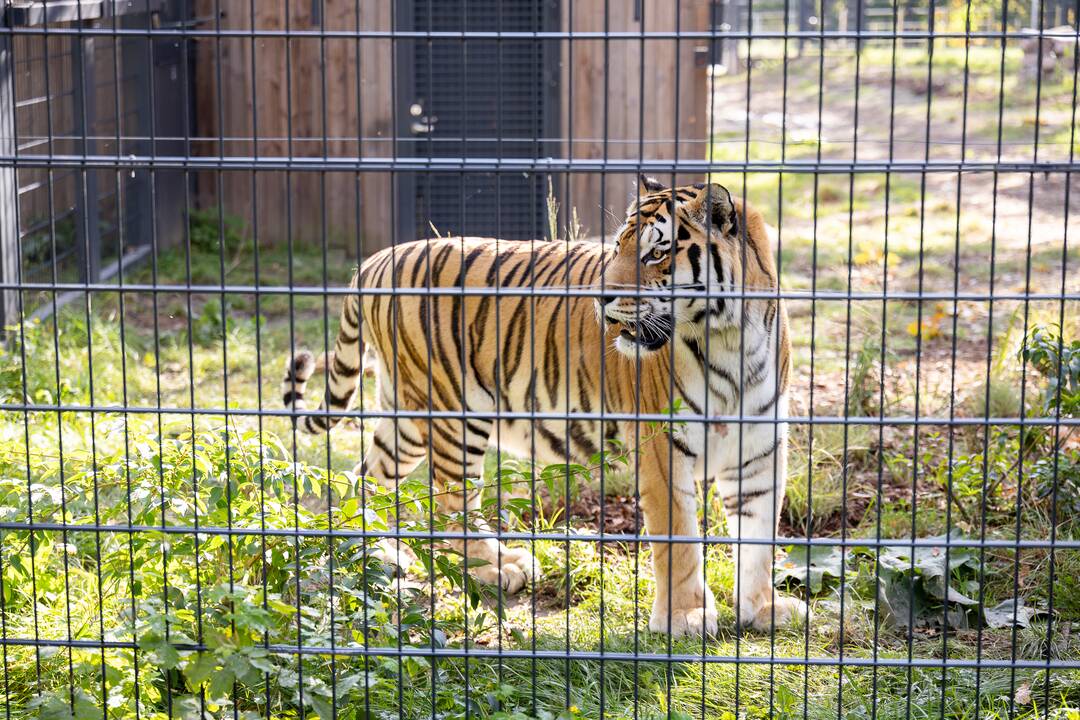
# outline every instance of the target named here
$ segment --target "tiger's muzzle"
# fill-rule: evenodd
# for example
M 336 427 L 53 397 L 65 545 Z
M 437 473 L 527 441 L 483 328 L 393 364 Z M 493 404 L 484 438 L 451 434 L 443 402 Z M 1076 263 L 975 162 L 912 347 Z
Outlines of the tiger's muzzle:
M 642 352 L 649 353 L 659 350 L 669 342 L 675 332 L 675 320 L 668 307 L 661 305 L 654 307 L 652 302 L 634 302 L 627 298 L 616 295 L 604 295 L 597 300 L 597 310 L 607 324 L 616 326 L 619 332 L 614 341 L 615 349 L 630 358 L 638 357 Z
M 633 319 L 614 319 L 608 316 L 608 321 L 620 325 L 620 330 L 615 342 L 616 349 L 629 357 L 634 357 L 640 352 L 654 352 L 665 346 L 671 339 L 674 333 L 675 325 L 673 317 L 667 313 L 643 315 Z

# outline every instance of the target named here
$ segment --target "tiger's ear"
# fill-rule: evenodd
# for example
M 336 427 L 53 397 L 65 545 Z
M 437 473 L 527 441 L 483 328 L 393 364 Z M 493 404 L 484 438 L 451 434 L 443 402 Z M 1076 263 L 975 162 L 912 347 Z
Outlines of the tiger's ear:
M 730 192 L 723 186 L 716 183 L 705 183 L 694 186 L 698 191 L 696 197 L 688 202 L 688 208 L 698 221 L 704 223 L 707 219 L 723 236 L 737 235 L 739 231 L 739 224 L 738 215 Z
M 663 183 L 655 179 L 644 174 L 640 174 L 639 181 L 641 187 L 649 193 L 654 193 L 662 191 L 666 189 Z

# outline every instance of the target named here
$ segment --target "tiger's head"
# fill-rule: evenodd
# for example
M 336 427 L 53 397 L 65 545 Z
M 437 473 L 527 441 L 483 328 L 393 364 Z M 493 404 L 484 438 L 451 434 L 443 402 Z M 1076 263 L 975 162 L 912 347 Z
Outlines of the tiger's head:
M 742 288 L 765 291 L 776 287 L 770 247 L 761 217 L 734 200 L 728 190 L 719 184 L 707 183 L 671 188 L 643 176 L 641 194 L 629 204 L 625 220 L 616 233 L 614 253 L 605 264 L 603 296 L 597 301 L 597 312 L 616 334 L 615 349 L 630 358 L 658 351 L 678 334 L 701 339 L 706 333 L 739 326 L 744 303 L 729 294 Z M 707 293 L 729 293 L 710 297 Z

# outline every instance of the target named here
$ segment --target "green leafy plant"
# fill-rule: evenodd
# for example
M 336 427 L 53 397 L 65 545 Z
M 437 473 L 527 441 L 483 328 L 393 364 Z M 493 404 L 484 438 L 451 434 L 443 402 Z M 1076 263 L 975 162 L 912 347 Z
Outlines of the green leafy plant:
M 832 586 L 843 574 L 843 557 L 839 547 L 833 546 L 813 545 L 809 547 L 795 545 L 786 547 L 787 557 L 776 564 L 774 571 L 774 584 L 778 587 L 786 587 L 790 588 L 801 585 L 808 589 L 810 595 L 818 595 L 824 588 Z M 849 562 L 852 556 L 849 552 L 848 556 Z
M 956 628 L 969 627 L 969 608 L 979 603 L 969 595 L 978 592 L 978 582 L 975 576 L 978 566 L 978 554 L 969 548 L 945 545 L 964 540 L 957 530 L 946 536 L 937 536 L 912 547 L 892 546 L 882 549 L 879 559 L 880 569 L 878 584 L 878 595 L 882 606 L 895 624 L 901 627 L 931 627 L 945 625 Z
M 1046 614 L 1043 610 L 1025 605 L 1024 599 L 1012 599 L 1005 600 L 993 607 L 984 608 L 983 615 L 986 626 L 992 628 L 1020 627 L 1024 628 L 1029 627 L 1032 620 L 1041 615 Z
M 880 337 L 873 333 L 866 333 L 860 347 L 854 351 L 848 387 L 847 416 L 876 416 L 880 412 L 882 382 L 881 373 L 883 361 Z
M 1019 358 L 1033 367 L 1046 384 L 1041 386 L 1037 408 L 1043 416 L 1055 418 L 1074 418 L 1080 416 L 1080 340 L 1069 341 L 1062 337 L 1060 328 L 1036 326 L 1029 333 L 1018 354 Z M 1080 449 L 1070 442 L 1077 426 L 1071 425 L 1066 428 L 1043 428 L 1028 430 L 1037 446 L 1029 456 L 1027 472 L 1034 478 L 1037 494 L 1041 498 L 1055 498 L 1058 504 L 1058 517 L 1065 517 L 1080 509 Z
M 220 216 L 216 210 L 190 210 L 189 215 L 189 239 L 192 250 L 196 252 L 212 252 L 217 253 L 222 246 L 226 253 L 237 251 L 243 244 L 242 222 L 237 218 L 230 215 Z
M 1042 389 L 1042 410 L 1047 416 L 1059 411 L 1064 417 L 1073 417 L 1080 409 L 1080 340 L 1065 341 L 1059 328 L 1036 326 L 1030 332 L 1019 353 L 1020 360 L 1030 364 L 1047 382 Z
M 113 416 L 98 422 L 106 438 L 137 437 L 135 443 L 102 442 L 92 454 L 71 450 L 63 458 L 32 450 L 27 481 L 25 452 L 0 453 L 0 514 L 5 522 L 65 524 L 67 530 L 10 531 L 3 536 L 3 610 L 28 623 L 36 614 L 58 619 L 60 633 L 73 604 L 85 602 L 88 621 L 72 628 L 72 639 L 94 642 L 103 638 L 121 643 L 103 667 L 94 648 L 72 648 L 69 673 L 65 654 L 15 647 L 13 661 L 29 668 L 42 663 L 44 683 L 24 707 L 42 717 L 67 718 L 227 714 L 332 718 L 364 717 L 360 707 L 394 707 L 400 684 L 438 683 L 439 675 L 425 656 L 394 656 L 397 647 L 456 648 L 495 627 L 503 606 L 489 601 L 496 591 L 474 581 L 458 552 L 423 535 L 455 526 L 479 527 L 490 515 L 495 500 L 488 498 L 481 510 L 457 515 L 440 512 L 430 481 L 417 474 L 389 489 L 349 473 L 334 473 L 294 461 L 282 442 L 269 433 L 236 430 L 200 431 L 168 426 L 160 438 L 153 424 Z M 559 465 L 535 470 L 517 466 L 499 476 L 504 492 L 521 482 L 543 482 L 553 494 L 601 467 L 610 470 L 631 463 L 632 452 L 614 442 L 585 466 Z M 407 543 L 426 573 L 427 581 L 405 580 L 384 549 L 389 542 Z M 466 713 L 458 694 L 434 690 L 434 711 L 451 718 Z M 504 497 L 502 519 L 513 526 L 530 504 Z M 489 710 L 513 714 L 517 693 L 494 693 Z M 80 525 L 116 527 L 117 532 L 77 532 Z M 673 424 L 664 422 L 645 432 L 668 432 Z M 442 608 L 436 611 L 432 598 L 437 584 Z M 102 672 L 109 692 L 101 694 Z M 387 648 L 387 656 L 367 652 Z
M 460 640 L 452 624 L 433 616 L 423 586 L 399 586 L 396 569 L 379 558 L 376 533 L 388 533 L 401 505 L 431 510 L 429 485 L 405 483 L 398 495 L 350 475 L 333 473 L 293 462 L 278 439 L 253 432 L 180 433 L 154 442 L 152 427 L 131 427 L 114 418 L 102 426 L 115 434 L 127 432 L 142 438 L 134 447 L 100 448 L 95 459 L 76 453 L 65 458 L 63 492 L 52 480 L 61 469 L 57 458 L 34 455 L 29 483 L 15 471 L 22 458 L 5 454 L 0 500 L 7 521 L 28 522 L 32 504 L 34 522 L 66 522 L 72 530 L 15 531 L 4 535 L 4 609 L 8 617 L 32 618 L 35 612 L 63 619 L 74 602 L 101 603 L 100 620 L 75 627 L 73 640 L 96 640 L 102 637 L 136 645 L 110 656 L 106 674 L 117 679 L 116 696 L 101 697 L 97 650 L 72 649 L 72 685 L 67 684 L 63 656 L 20 648 L 15 662 L 44 664 L 48 684 L 33 700 L 33 710 L 50 717 L 150 714 L 183 707 L 232 708 L 241 713 L 288 712 L 329 718 L 337 708 L 362 706 L 360 694 L 390 704 L 399 677 L 427 675 L 423 657 L 388 664 L 376 657 L 298 654 L 290 646 L 351 649 L 408 645 L 437 648 Z M 448 583 L 479 601 L 481 590 L 459 569 L 451 550 L 416 541 L 413 550 Z M 92 534 L 74 532 L 80 524 L 162 529 Z M 101 557 L 96 567 L 65 559 Z M 402 521 L 403 528 L 417 530 L 420 521 Z M 299 498 L 324 498 L 320 503 L 300 502 Z
M 221 300 L 213 299 L 206 302 L 192 320 L 192 340 L 201 345 L 220 344 L 227 333 L 236 327 L 230 316 L 230 301 L 227 297 Z
M 974 452 L 954 452 L 942 460 L 940 453 L 926 452 L 920 462 L 926 476 L 945 492 L 963 521 L 971 528 L 977 526 L 977 518 L 982 510 L 1008 512 L 1011 501 L 1005 502 L 1004 489 L 1022 482 L 1025 490 L 1033 489 L 1035 498 L 1047 500 L 1057 496 L 1058 516 L 1063 518 L 1080 509 L 1080 449 L 1072 442 L 1075 426 L 1028 425 L 1019 430 L 1015 425 L 993 426 Z M 1054 419 L 1080 416 L 1080 340 L 1064 340 L 1058 328 L 1035 326 L 1029 332 L 1015 356 L 1016 360 L 1030 367 L 1029 382 L 1033 387 L 1028 412 L 1036 417 Z
M 958 628 L 969 627 L 969 610 L 978 603 L 970 596 L 978 592 L 976 573 L 979 556 L 969 548 L 946 545 L 965 541 L 958 531 L 950 534 L 922 539 L 911 547 L 890 545 L 882 548 L 878 556 L 871 547 L 853 547 L 844 554 L 838 546 L 813 545 L 809 547 L 794 545 L 787 548 L 787 557 L 774 569 L 774 584 L 789 589 L 803 587 L 811 596 L 834 589 L 842 576 L 847 575 L 852 583 L 858 582 L 872 596 L 876 592 L 882 609 L 896 627 L 932 627 L 944 624 Z

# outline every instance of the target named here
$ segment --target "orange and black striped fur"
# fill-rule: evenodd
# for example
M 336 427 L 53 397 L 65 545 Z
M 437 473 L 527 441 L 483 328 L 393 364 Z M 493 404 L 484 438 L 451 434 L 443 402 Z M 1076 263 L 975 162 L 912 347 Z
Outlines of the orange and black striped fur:
M 480 477 L 489 444 L 541 463 L 588 462 L 608 438 L 620 438 L 633 452 L 648 532 L 652 535 L 698 536 L 695 481 L 709 479 L 722 494 L 732 536 L 772 540 L 785 484 L 787 425 L 771 419 L 786 417 L 790 351 L 786 314 L 779 298 L 771 245 L 761 215 L 714 183 L 668 189 L 644 177 L 643 194 L 631 204 L 613 243 L 518 242 L 456 237 L 413 242 L 379 252 L 363 263 L 352 283 L 360 292 L 345 299 L 322 410 L 348 410 L 360 383 L 362 345 L 377 373 L 377 401 L 384 410 L 469 412 L 468 418 L 381 419 L 358 473 L 387 481 L 408 475 L 426 458 L 447 510 L 479 507 L 479 491 L 463 492 L 463 478 Z M 700 543 L 652 541 L 657 591 L 650 620 L 651 629 L 679 634 L 713 632 L 716 628 L 715 600 L 705 583 Z M 759 629 L 805 615 L 805 605 L 772 591 L 772 545 L 759 542 L 736 545 L 738 619 Z M 525 586 L 535 571 L 535 559 L 524 549 L 504 546 L 490 536 L 469 542 L 469 555 L 489 562 L 475 569 L 479 578 L 513 592 Z M 284 382 L 285 404 L 297 411 L 304 430 L 318 433 L 334 426 L 341 415 L 304 413 L 305 384 L 316 367 L 310 354 L 299 354 Z M 664 432 L 628 416 L 662 414 L 677 406 L 689 419 Z M 715 419 L 742 415 L 750 421 L 726 423 Z M 620 417 L 600 422 L 600 411 Z

